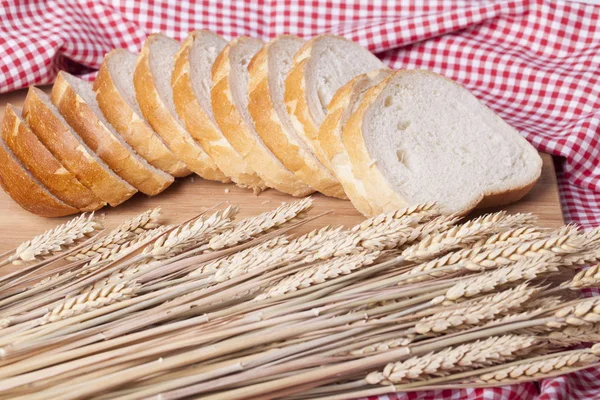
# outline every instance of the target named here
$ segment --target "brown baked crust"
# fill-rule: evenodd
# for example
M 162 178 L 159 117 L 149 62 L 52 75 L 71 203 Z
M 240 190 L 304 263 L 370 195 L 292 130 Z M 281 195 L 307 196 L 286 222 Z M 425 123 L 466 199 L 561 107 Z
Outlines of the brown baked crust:
M 97 100 L 99 107 L 108 121 L 128 144 L 142 157 L 150 164 L 176 177 L 183 177 L 192 173 L 169 149 L 143 118 L 135 112 L 123 98 L 113 81 L 107 66 L 108 59 L 117 52 L 126 50 L 116 49 L 107 54 L 98 72 L 94 85 Z
M 341 184 L 329 170 L 299 146 L 289 141 L 273 103 L 268 78 L 269 51 L 273 42 L 286 36 L 282 36 L 268 43 L 255 55 L 249 65 L 250 92 L 249 97 L 249 112 L 253 119 L 256 131 L 266 145 L 288 170 L 292 171 L 303 182 L 320 192 L 328 196 L 347 199 Z M 312 157 L 308 161 L 306 157 Z
M 141 192 L 148 195 L 156 195 L 168 187 L 174 180 L 172 176 L 156 169 L 151 169 L 141 161 L 133 151 L 124 146 L 102 122 L 64 77 L 63 72 L 59 72 L 51 91 L 51 99 L 67 122 L 89 147 L 118 175 Z
M 153 34 L 147 38 L 138 57 L 134 74 L 134 84 L 138 103 L 144 117 L 155 131 L 161 136 L 171 151 L 193 171 L 204 179 L 225 182 L 230 182 L 230 178 L 224 175 L 214 162 L 184 128 L 178 120 L 170 113 L 157 92 L 150 69 L 149 58 L 150 45 L 157 35 Z
M 23 115 L 32 131 L 53 155 L 71 172 L 75 175 L 77 179 L 101 199 L 113 206 L 120 204 L 136 193 L 136 189 L 121 179 L 111 173 L 107 166 L 100 162 L 74 137 L 70 127 L 66 126 L 40 98 L 45 94 L 38 89 L 31 87 L 27 95 L 23 108 Z
M 11 198 L 24 209 L 40 216 L 47 217 L 59 217 L 77 213 L 79 210 L 63 202 L 52 194 L 38 181 L 33 177 L 17 159 L 7 147 L 1 139 L 0 141 L 0 176 L 0 185 Z
M 179 116 L 184 122 L 187 130 L 202 146 L 206 152 L 215 162 L 221 171 L 232 179 L 238 186 L 251 188 L 257 191 L 264 190 L 266 187 L 260 178 L 249 166 L 225 138 L 219 129 L 206 114 L 195 96 L 190 77 L 190 65 L 189 56 L 190 50 L 197 36 L 201 31 L 194 31 L 188 35 L 175 57 L 175 66 L 172 78 L 172 85 L 176 110 Z
M 332 173 L 333 173 L 327 157 L 322 149 L 318 146 L 318 135 L 319 127 L 314 122 L 309 111 L 305 90 L 306 81 L 305 80 L 305 70 L 308 59 L 304 58 L 300 62 L 296 62 L 296 58 L 285 82 L 285 92 L 284 99 L 287 111 L 290 115 L 294 128 L 299 136 L 310 146 L 318 160 Z
M 25 122 L 20 118 L 19 114 L 12 105 L 8 104 L 5 109 L 2 127 L 2 137 L 6 145 L 35 178 L 39 180 L 52 194 L 65 203 L 83 211 L 94 211 L 107 204 L 101 200 L 90 190 L 86 187 L 70 172 L 62 165 L 31 131 Z
M 233 103 L 229 81 L 230 63 L 229 52 L 232 46 L 235 46 L 240 38 L 237 38 L 227 45 L 214 63 L 212 72 L 214 85 L 211 91 L 211 100 L 215 119 L 224 135 L 236 150 L 260 176 L 266 185 L 282 192 L 297 196 L 304 196 L 315 191 L 303 183 L 290 171 L 280 164 L 272 153 L 258 143 L 256 138 L 249 129 Z

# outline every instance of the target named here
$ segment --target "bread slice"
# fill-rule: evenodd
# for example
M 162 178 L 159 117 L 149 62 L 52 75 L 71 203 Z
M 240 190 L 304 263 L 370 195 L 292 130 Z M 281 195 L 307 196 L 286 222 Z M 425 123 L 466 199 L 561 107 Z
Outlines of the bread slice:
M 189 175 L 191 171 L 170 151 L 162 139 L 143 118 L 136 99 L 133 83 L 133 74 L 137 56 L 124 49 L 115 49 L 106 55 L 98 72 L 94 85 L 98 105 L 107 120 L 130 146 L 151 165 L 164 171 L 175 177 L 181 177 Z
M 33 132 L 44 145 L 62 164 L 68 170 L 76 176 L 79 181 L 91 190 L 96 196 L 114 206 L 118 205 L 131 197 L 137 190 L 113 172 L 83 141 L 71 128 L 60 114 L 47 95 L 37 88 L 31 87 L 27 95 L 23 108 L 23 115 Z
M 2 137 L 6 145 L 34 177 L 38 180 L 54 195 L 65 203 L 83 211 L 94 211 L 107 204 L 101 200 L 90 190 L 86 187 L 54 157 L 50 151 L 42 144 L 22 118 L 19 110 L 8 104 L 5 109 L 2 127 Z
M 173 90 L 175 107 L 179 116 L 183 120 L 188 131 L 198 141 L 224 174 L 230 177 L 238 186 L 252 188 L 258 191 L 265 189 L 265 185 L 260 178 L 243 159 L 227 140 L 216 124 L 210 100 L 210 93 L 212 86 L 212 77 L 211 70 L 214 62 L 218 55 L 227 44 L 223 38 L 209 31 L 202 30 L 190 33 L 175 56 L 175 66 L 171 81 Z
M 168 187 L 175 180 L 172 176 L 150 165 L 129 146 L 106 120 L 98 107 L 91 84 L 62 71 L 58 75 L 52 88 L 51 99 L 67 122 L 82 139 L 111 169 L 138 190 L 148 195 L 156 195 Z
M 303 140 L 296 134 L 284 104 L 285 79 L 290 69 L 293 56 L 303 44 L 303 40 L 295 36 L 280 36 L 266 44 L 254 57 L 249 66 L 249 104 L 248 109 L 253 120 L 256 131 L 268 148 L 272 151 L 288 170 L 292 171 L 302 182 L 326 195 L 339 198 L 346 198 L 341 185 L 332 173 L 316 158 Z
M 480 102 L 470 92 L 451 80 L 431 72 L 419 70 L 396 71 L 379 84 L 368 90 L 360 105 L 343 128 L 343 142 L 350 158 L 355 176 L 367 189 L 364 200 L 386 211 L 418 203 L 435 201 L 444 213 L 466 213 L 483 201 L 488 205 L 499 205 L 518 200 L 526 194 L 540 176 L 542 161 L 536 150 L 515 130 Z
M 0 173 L 0 185 L 11 198 L 24 209 L 40 216 L 47 217 L 58 217 L 77 213 L 79 210 L 65 203 L 48 191 L 20 162 L 0 138 Z
M 382 210 L 374 207 L 364 200 L 366 193 L 366 189 L 362 182 L 355 179 L 350 160 L 342 142 L 342 129 L 362 99 L 367 90 L 380 82 L 393 72 L 389 69 L 380 69 L 355 77 L 338 90 L 327 108 L 327 116 L 319 128 L 318 143 L 325 153 L 335 174 L 341 182 L 348 197 L 356 209 L 364 215 L 371 215 L 380 214 Z
M 314 191 L 302 182 L 290 171 L 286 168 L 268 148 L 256 132 L 248 110 L 248 65 L 253 56 L 260 50 L 264 43 L 259 40 L 247 37 L 238 37 L 229 43 L 222 51 L 213 65 L 212 74 L 214 85 L 211 92 L 211 101 L 215 118 L 221 130 L 227 139 L 253 170 L 257 172 L 266 185 L 282 192 L 297 196 L 304 196 Z
M 356 76 L 373 70 L 386 68 L 384 64 L 376 57 L 366 49 L 351 41 L 339 36 L 329 35 L 321 35 L 310 40 L 295 54 L 292 67 L 285 83 L 285 103 L 295 129 L 297 133 L 309 146 L 320 162 L 332 171 L 327 157 L 318 144 L 318 130 L 326 115 L 327 107 L 337 90 Z
M 171 85 L 171 77 L 174 66 L 174 57 L 180 47 L 180 43 L 161 34 L 151 34 L 146 40 L 138 57 L 134 73 L 134 83 L 137 100 L 143 115 L 153 128 L 163 139 L 174 154 L 189 167 L 188 168 L 205 179 L 226 182 L 230 181 L 201 147 L 184 128 L 183 123 L 177 116 L 173 100 L 173 93 Z

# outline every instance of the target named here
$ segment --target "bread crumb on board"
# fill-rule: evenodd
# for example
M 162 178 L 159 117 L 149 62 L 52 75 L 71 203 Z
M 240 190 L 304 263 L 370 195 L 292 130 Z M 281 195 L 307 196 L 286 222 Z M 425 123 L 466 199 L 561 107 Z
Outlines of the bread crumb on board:
M 229 188 L 225 188 L 224 191 L 226 194 L 230 192 L 230 189 Z

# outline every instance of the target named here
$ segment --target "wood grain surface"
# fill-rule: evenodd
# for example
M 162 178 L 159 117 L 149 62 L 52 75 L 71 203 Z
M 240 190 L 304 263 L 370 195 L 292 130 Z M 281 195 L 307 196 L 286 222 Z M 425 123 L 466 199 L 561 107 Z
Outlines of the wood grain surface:
M 110 229 L 126 218 L 131 217 L 148 209 L 160 206 L 163 210 L 165 222 L 172 223 L 183 221 L 218 203 L 240 205 L 240 216 L 250 215 L 273 209 L 283 202 L 294 201 L 293 197 L 272 190 L 268 190 L 255 197 L 250 191 L 238 188 L 233 185 L 206 181 L 196 176 L 180 179 L 164 192 L 152 198 L 139 193 L 123 204 L 115 208 L 107 207 L 96 212 L 105 216 L 105 226 Z M 70 217 L 50 219 L 41 218 L 22 209 L 0 190 L 0 252 L 13 248 L 20 243 L 61 223 L 67 221 Z M 531 212 L 539 217 L 541 226 L 556 227 L 563 223 L 559 200 L 557 183 L 551 156 L 543 154 L 544 164 L 541 178 L 531 192 L 519 202 L 505 207 L 508 212 Z M 319 194 L 314 195 L 314 208 L 309 215 L 316 215 L 327 210 L 331 213 L 303 226 L 302 231 L 329 224 L 338 225 L 352 225 L 364 219 L 352 206 L 350 202 L 326 197 Z M 24 99 L 26 90 L 0 95 L 0 115 L 2 115 L 6 104 L 11 103 L 20 107 Z M 477 210 L 473 215 L 496 210 Z

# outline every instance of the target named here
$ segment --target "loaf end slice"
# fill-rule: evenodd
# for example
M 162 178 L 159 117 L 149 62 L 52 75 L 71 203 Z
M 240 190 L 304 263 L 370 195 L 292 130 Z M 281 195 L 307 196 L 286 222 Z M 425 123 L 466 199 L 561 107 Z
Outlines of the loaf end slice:
M 1 138 L 0 140 L 0 184 L 6 193 L 18 204 L 24 209 L 39 216 L 48 217 L 59 217 L 77 213 L 79 210 L 67 204 L 55 196 L 38 180 L 34 177 L 9 149 Z
M 259 51 L 263 44 L 260 40 L 247 37 L 238 37 L 229 43 L 222 51 L 213 65 L 212 74 L 214 85 L 211 92 L 211 100 L 215 119 L 225 137 L 249 165 L 258 174 L 268 187 L 296 196 L 303 196 L 315 191 L 297 178 L 297 176 L 287 169 L 269 149 L 256 132 L 248 110 L 248 65 L 253 56 Z
M 39 140 L 30 129 L 26 121 L 22 119 L 20 110 L 9 104 L 5 108 L 2 126 L 2 137 L 6 145 L 10 150 L 36 179 L 42 183 L 50 192 L 62 201 L 82 211 L 94 211 L 107 204 L 100 199 L 77 179 L 74 174 L 67 170 Z
M 342 141 L 342 130 L 348 120 L 360 103 L 367 90 L 380 82 L 392 73 L 391 69 L 374 70 L 367 74 L 363 74 L 354 78 L 336 92 L 328 107 L 327 115 L 320 127 L 318 137 L 318 142 L 330 162 L 331 167 L 342 184 L 345 192 L 357 210 L 365 215 L 374 215 L 382 213 L 382 209 L 375 207 L 364 199 L 369 196 L 367 190 L 361 180 L 356 179 L 352 169 L 352 165 Z
M 105 57 L 94 82 L 94 88 L 98 105 L 107 120 L 127 143 L 142 157 L 150 164 L 176 177 L 188 176 L 192 172 L 172 153 L 162 139 L 152 128 L 143 117 L 136 99 L 133 83 L 133 74 L 137 56 L 124 49 L 115 49 L 108 53 Z
M 205 151 L 215 162 L 221 171 L 235 182 L 239 187 L 250 188 L 260 192 L 266 188 L 259 176 L 250 167 L 224 136 L 217 125 L 214 116 L 210 99 L 210 92 L 212 88 L 212 76 L 211 69 L 218 55 L 227 44 L 223 38 L 211 32 L 204 30 L 191 32 L 181 46 L 175 57 L 175 65 L 172 78 L 173 97 L 176 111 L 190 133 L 202 146 Z
M 328 105 L 336 92 L 340 88 L 354 77 L 374 70 L 386 68 L 380 60 L 366 49 L 355 43 L 342 37 L 333 35 L 321 35 L 309 40 L 294 56 L 293 64 L 285 83 L 285 103 L 295 129 L 297 133 L 309 146 L 320 162 L 332 171 L 328 159 L 318 143 L 318 132 L 321 124 L 325 118 Z
M 341 185 L 334 175 L 318 160 L 305 142 L 296 134 L 284 103 L 285 79 L 291 67 L 293 57 L 303 44 L 303 40 L 295 36 L 281 36 L 267 43 L 254 57 L 249 66 L 249 109 L 256 131 L 266 145 L 288 170 L 292 171 L 300 180 L 316 190 L 328 196 L 345 199 L 346 196 Z
M 136 96 L 142 114 L 152 127 L 163 139 L 171 151 L 193 171 L 204 179 L 225 182 L 231 182 L 229 178 L 221 171 L 200 145 L 187 131 L 176 113 L 173 98 L 173 93 L 171 85 L 171 78 L 174 66 L 174 58 L 180 46 L 179 42 L 160 34 L 152 34 L 147 38 L 137 59 L 134 74 L 134 84 Z
M 517 132 L 467 90 L 451 80 L 432 72 L 419 70 L 407 70 L 396 72 L 366 93 L 358 109 L 350 118 L 343 130 L 343 141 L 357 179 L 362 180 L 370 194 L 365 200 L 386 211 L 413 204 L 435 201 L 443 212 L 465 214 L 489 197 L 498 204 L 497 199 L 503 196 L 510 201 L 516 201 L 526 194 L 541 174 L 542 161 L 537 151 Z
M 76 178 L 102 200 L 113 206 L 120 204 L 131 197 L 137 190 L 113 172 L 85 143 L 71 128 L 50 100 L 49 96 L 37 88 L 31 87 L 27 95 L 23 108 L 23 116 L 33 132 L 44 145 L 61 163 L 67 170 L 74 174 Z
M 141 157 L 126 143 L 105 118 L 98 106 L 91 84 L 62 71 L 57 76 L 51 94 L 51 99 L 61 114 L 73 129 L 94 152 L 117 174 L 141 192 L 150 195 L 156 195 L 168 187 L 174 180 L 172 176 L 159 169 L 152 166 Z

